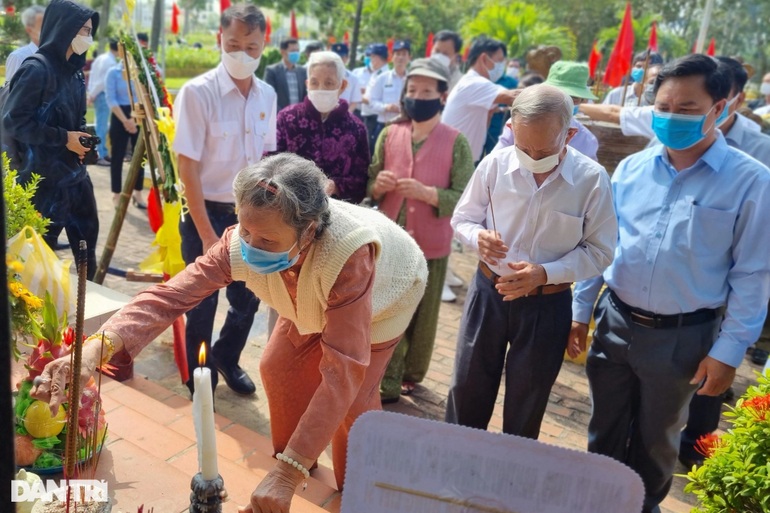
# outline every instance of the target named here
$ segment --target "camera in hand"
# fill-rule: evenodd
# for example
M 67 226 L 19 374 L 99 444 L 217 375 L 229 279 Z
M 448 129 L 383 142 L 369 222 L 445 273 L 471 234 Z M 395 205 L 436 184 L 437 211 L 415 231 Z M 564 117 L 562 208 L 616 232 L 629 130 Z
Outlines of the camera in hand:
M 92 150 L 96 148 L 101 143 L 101 139 L 97 136 L 81 136 L 79 139 L 80 144 L 84 147 L 88 148 Z

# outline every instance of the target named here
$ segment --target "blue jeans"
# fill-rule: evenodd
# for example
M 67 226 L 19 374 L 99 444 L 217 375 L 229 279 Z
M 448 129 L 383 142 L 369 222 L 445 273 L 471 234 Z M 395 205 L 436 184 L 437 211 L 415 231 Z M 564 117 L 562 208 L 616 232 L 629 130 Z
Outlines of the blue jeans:
M 207 354 L 211 356 L 205 364 L 212 369 L 212 387 L 216 387 L 218 379 L 214 361 L 221 367 L 229 368 L 238 365 L 240 355 L 246 343 L 259 303 L 253 292 L 241 281 L 235 281 L 226 287 L 226 296 L 230 305 L 218 339 L 212 346 L 212 333 L 218 301 L 219 290 L 202 301 L 186 313 L 186 344 L 188 367 L 190 379 L 187 386 L 191 386 L 193 372 L 198 366 L 198 354 L 201 342 L 205 343 Z M 203 253 L 201 240 L 191 217 L 188 214 L 180 224 L 182 257 L 188 265 Z M 209 219 L 217 235 L 221 236 L 225 229 L 237 223 L 234 206 L 206 201 L 206 207 Z
M 98 145 L 97 150 L 100 158 L 104 158 L 110 154 L 107 148 L 107 139 L 110 115 L 110 110 L 107 104 L 106 95 L 103 91 L 95 99 L 93 103 L 95 111 L 95 127 L 96 135 L 101 139 L 101 143 Z

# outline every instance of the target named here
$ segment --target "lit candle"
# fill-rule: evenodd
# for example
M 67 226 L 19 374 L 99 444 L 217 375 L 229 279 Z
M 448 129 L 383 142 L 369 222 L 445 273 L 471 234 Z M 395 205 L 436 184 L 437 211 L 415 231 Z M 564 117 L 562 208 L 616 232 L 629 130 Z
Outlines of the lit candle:
M 194 370 L 193 416 L 195 425 L 198 449 L 199 469 L 204 480 L 215 480 L 218 476 L 217 457 L 212 389 L 211 384 L 211 370 L 205 366 L 206 355 L 205 346 L 202 342 L 199 353 L 199 367 Z

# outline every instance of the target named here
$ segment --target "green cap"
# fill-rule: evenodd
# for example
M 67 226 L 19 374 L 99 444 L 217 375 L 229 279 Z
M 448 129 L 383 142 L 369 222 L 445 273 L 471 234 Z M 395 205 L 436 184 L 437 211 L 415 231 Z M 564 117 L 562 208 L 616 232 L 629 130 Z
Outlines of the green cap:
M 587 85 L 589 77 L 589 69 L 587 64 L 560 60 L 552 65 L 545 83 L 558 88 L 571 97 L 581 98 L 594 100 L 598 98 L 590 91 Z

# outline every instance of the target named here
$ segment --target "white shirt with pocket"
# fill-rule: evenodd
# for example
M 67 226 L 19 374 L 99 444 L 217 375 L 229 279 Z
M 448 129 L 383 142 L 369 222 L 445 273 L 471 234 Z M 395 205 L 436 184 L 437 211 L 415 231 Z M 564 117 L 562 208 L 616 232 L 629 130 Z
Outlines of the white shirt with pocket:
M 272 87 L 255 77 L 247 99 L 242 95 L 221 63 L 217 67 L 187 82 L 180 91 L 174 104 L 174 113 L 176 120 L 176 135 L 173 148 L 176 153 L 200 162 L 200 177 L 203 195 L 206 200 L 227 203 L 234 202 L 232 183 L 235 177 L 240 170 L 261 160 L 264 154 L 276 150 L 277 141 L 276 132 L 276 93 Z
M 400 105 L 401 97 L 405 82 L 406 76 L 402 77 L 397 74 L 395 70 L 389 70 L 376 77 L 373 76 L 366 94 L 369 99 L 369 107 L 372 112 L 377 114 L 377 121 L 380 123 L 386 123 L 394 119 L 399 116 L 399 112 L 386 112 L 386 106 L 390 104 Z
M 580 281 L 597 276 L 611 263 L 618 236 L 616 219 L 609 176 L 603 167 L 573 148 L 568 147 L 566 156 L 553 173 L 538 187 L 531 172 L 521 168 L 512 145 L 492 153 L 479 164 L 456 207 L 451 222 L 459 241 L 478 252 L 478 238 L 480 230 L 491 230 L 495 227 L 509 251 L 496 265 L 489 265 L 491 270 L 501 276 L 514 273 L 506 264 L 522 261 L 541 264 L 547 272 L 548 285 Z
M 442 122 L 460 131 L 467 139 L 471 148 L 474 162 L 478 161 L 481 157 L 488 130 L 489 111 L 496 105 L 494 101 L 498 95 L 506 91 L 505 87 L 495 84 L 471 68 L 460 80 L 450 93 L 442 115 Z

